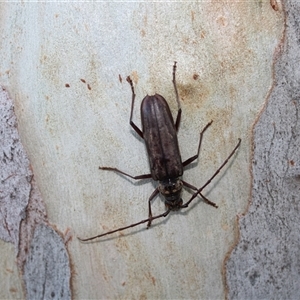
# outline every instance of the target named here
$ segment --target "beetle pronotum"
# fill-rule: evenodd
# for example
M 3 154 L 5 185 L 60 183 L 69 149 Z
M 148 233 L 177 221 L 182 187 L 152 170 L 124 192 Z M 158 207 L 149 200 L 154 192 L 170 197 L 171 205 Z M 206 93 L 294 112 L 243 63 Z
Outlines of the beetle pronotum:
M 208 123 L 200 133 L 200 137 L 197 154 L 182 162 L 178 144 L 177 133 L 179 128 L 181 117 L 181 110 L 178 92 L 176 84 L 176 61 L 173 66 L 173 84 L 175 92 L 178 109 L 176 120 L 174 123 L 170 109 L 166 101 L 161 95 L 157 94 L 151 96 L 147 95 L 143 100 L 141 106 L 141 112 L 142 130 L 132 121 L 135 97 L 136 96 L 131 78 L 128 76 L 126 80 L 129 82 L 132 92 L 132 98 L 130 118 L 130 125 L 135 131 L 145 142 L 148 154 L 151 173 L 135 176 L 130 175 L 116 168 L 108 167 L 98 167 L 102 170 L 113 171 L 136 180 L 152 178 L 154 180 L 159 182 L 157 187 L 151 195 L 148 201 L 148 218 L 136 223 L 100 234 L 96 236 L 84 239 L 78 238 L 82 241 L 88 241 L 145 223 L 147 223 L 147 229 L 151 226 L 152 221 L 159 218 L 165 217 L 172 211 L 187 207 L 199 194 L 207 204 L 217 208 L 217 205 L 209 200 L 202 194 L 202 190 L 208 185 L 228 162 L 240 145 L 242 139 L 238 139 L 238 143 L 228 157 L 205 184 L 199 189 L 181 179 L 183 173 L 183 169 L 198 158 L 200 150 L 203 134 L 208 127 L 212 124 L 212 121 Z M 160 193 L 164 196 L 167 209 L 165 212 L 156 216 L 152 216 L 151 201 Z M 191 198 L 184 204 L 181 196 L 183 186 L 195 191 Z

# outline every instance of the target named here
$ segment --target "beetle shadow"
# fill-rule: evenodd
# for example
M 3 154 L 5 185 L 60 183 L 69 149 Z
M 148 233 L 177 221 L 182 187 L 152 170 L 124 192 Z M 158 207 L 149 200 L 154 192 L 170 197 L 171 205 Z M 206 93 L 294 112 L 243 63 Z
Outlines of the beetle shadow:
M 145 142 L 143 138 L 131 127 L 131 133 L 134 137 L 135 138 L 142 143 L 145 144 Z
M 184 172 L 194 168 L 200 163 L 196 161 L 197 162 L 193 162 L 188 165 L 184 167 Z

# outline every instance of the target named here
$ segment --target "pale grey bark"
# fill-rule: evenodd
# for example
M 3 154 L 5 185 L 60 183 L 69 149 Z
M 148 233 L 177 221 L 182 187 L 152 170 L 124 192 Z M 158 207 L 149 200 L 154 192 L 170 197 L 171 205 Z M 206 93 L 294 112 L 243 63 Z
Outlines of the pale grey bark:
M 251 203 L 248 211 L 245 216 L 240 219 L 240 238 L 227 263 L 227 282 L 229 290 L 228 299 L 300 299 L 300 293 L 300 171 L 300 122 L 299 118 L 300 98 L 300 74 L 299 70 L 300 54 L 300 1 L 286 1 L 284 5 L 286 10 L 286 28 L 282 51 L 275 65 L 274 74 L 274 85 L 267 104 L 254 129 L 252 170 L 253 174 Z

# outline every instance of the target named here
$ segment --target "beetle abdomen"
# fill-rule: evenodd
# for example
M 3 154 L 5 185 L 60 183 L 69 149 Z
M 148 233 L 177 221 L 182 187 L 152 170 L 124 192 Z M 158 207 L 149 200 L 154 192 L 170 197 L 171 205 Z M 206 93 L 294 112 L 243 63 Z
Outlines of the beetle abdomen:
M 156 94 L 152 96 L 146 96 L 143 100 L 141 106 L 141 117 L 143 130 L 143 134 L 148 154 L 152 179 L 161 181 L 170 178 L 176 178 L 182 175 L 183 171 L 181 157 L 178 144 L 177 135 L 172 115 L 171 114 L 170 109 L 165 99 L 160 95 Z

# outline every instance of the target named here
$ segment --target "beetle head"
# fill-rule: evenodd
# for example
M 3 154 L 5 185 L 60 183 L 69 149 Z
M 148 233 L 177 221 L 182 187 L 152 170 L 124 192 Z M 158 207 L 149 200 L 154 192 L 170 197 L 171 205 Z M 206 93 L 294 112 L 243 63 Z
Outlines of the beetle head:
M 181 192 L 183 185 L 182 181 L 178 178 L 174 179 L 168 179 L 164 181 L 160 181 L 159 183 L 159 187 L 158 187 L 160 192 L 165 198 L 165 202 L 166 206 L 172 210 L 178 210 L 181 206 L 182 205 Z

